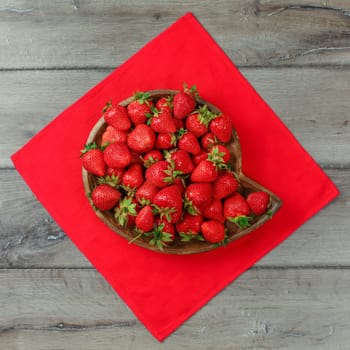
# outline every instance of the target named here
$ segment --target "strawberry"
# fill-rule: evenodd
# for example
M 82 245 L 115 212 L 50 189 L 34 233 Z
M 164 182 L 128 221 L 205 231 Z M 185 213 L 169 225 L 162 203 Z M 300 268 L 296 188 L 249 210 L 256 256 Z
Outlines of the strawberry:
M 114 188 L 106 184 L 102 184 L 97 186 L 96 186 L 94 190 L 92 191 L 91 196 L 92 201 L 95 207 L 102 211 L 104 211 L 112 209 L 117 203 L 121 196 L 120 192 Z
M 121 131 L 116 129 L 112 126 L 108 125 L 102 136 L 101 143 L 101 145 L 104 145 L 116 142 L 122 142 L 126 143 L 127 141 L 128 134 L 124 131 Z
M 218 143 L 218 141 L 216 137 L 213 132 L 207 132 L 201 139 L 201 144 L 203 148 L 207 151 L 211 150 L 209 149 L 211 148 Z
M 250 193 L 247 197 L 247 202 L 250 208 L 255 215 L 260 215 L 264 214 L 267 210 L 270 200 L 270 199 L 269 195 L 265 192 L 261 191 L 257 191 L 257 192 Z
M 213 193 L 212 185 L 208 183 L 192 183 L 186 188 L 185 195 L 185 207 L 190 214 L 194 215 L 200 212 L 204 208 L 211 204 Z
M 120 200 L 118 205 L 114 210 L 114 216 L 120 226 L 124 227 L 133 225 L 135 221 L 134 221 L 137 214 L 137 204 L 136 200 L 131 197 L 125 197 Z
M 184 174 L 188 174 L 192 172 L 194 168 L 194 166 L 190 156 L 186 151 L 180 149 L 176 151 L 169 154 L 171 160 L 173 160 L 175 170 L 181 171 Z
M 170 165 L 167 161 L 163 160 L 156 163 L 150 166 L 146 171 L 145 176 L 147 180 L 148 181 L 154 185 L 160 188 L 162 188 L 168 185 L 173 181 L 173 171 Z
M 154 195 L 158 192 L 158 187 L 157 187 L 150 182 L 146 180 L 137 190 L 135 194 L 135 197 L 140 204 L 143 205 L 150 204 L 153 200 Z
M 250 226 L 250 222 L 251 218 L 248 216 L 250 213 L 250 208 L 246 200 L 240 193 L 237 192 L 226 198 L 224 202 L 223 211 L 225 219 L 230 221 L 234 223 L 241 229 L 245 228 Z
M 158 133 L 173 133 L 177 130 L 176 127 L 174 120 L 171 115 L 169 111 L 165 109 L 161 110 L 157 110 L 156 108 L 152 108 L 152 113 L 153 113 L 149 118 L 148 122 L 147 122 L 154 131 Z
M 170 149 L 172 148 L 176 145 L 177 139 L 174 133 L 161 133 L 157 135 L 157 137 L 155 147 L 158 149 Z
M 134 151 L 131 151 L 131 164 L 138 164 L 143 165 L 143 161 L 140 155 Z
M 105 171 L 106 165 L 104 160 L 104 156 L 102 150 L 94 143 L 90 143 L 85 146 L 84 150 L 81 151 L 82 164 L 86 171 L 90 173 L 101 177 L 105 175 Z
M 159 150 L 155 149 L 153 149 L 145 154 L 142 159 L 143 159 L 143 166 L 147 168 L 153 164 L 164 159 L 163 155 L 162 154 Z
M 106 174 L 106 175 L 112 177 L 110 176 L 119 177 L 117 178 L 121 179 L 124 173 L 125 169 L 123 168 L 115 168 L 107 167 Z
M 203 160 L 207 159 L 208 155 L 206 151 L 202 149 L 200 149 L 200 153 L 196 155 L 192 155 L 192 160 L 195 165 L 197 165 Z
M 218 199 L 214 199 L 210 204 L 210 205 L 206 207 L 201 211 L 203 215 L 206 219 L 216 220 L 223 223 L 224 221 L 223 213 L 223 209 L 221 200 Z
M 183 120 L 174 118 L 174 120 L 173 118 L 176 128 L 176 130 L 179 130 L 185 127 Z
M 163 232 L 161 233 L 166 233 L 170 235 L 171 240 L 173 240 L 175 239 L 176 231 L 174 225 L 170 223 L 163 217 L 162 220 L 159 216 L 156 220 L 156 224 L 157 226 L 161 226 L 160 229 Z
M 142 184 L 144 180 L 143 175 L 143 168 L 140 164 L 134 163 L 132 163 L 124 173 L 122 177 L 122 180 L 123 188 L 128 191 L 129 190 L 139 188 Z
M 232 123 L 230 117 L 229 117 L 225 115 L 220 115 L 211 121 L 209 127 L 211 132 L 213 132 L 216 137 L 222 142 L 227 143 L 225 142 L 229 142 L 232 136 Z
M 145 205 L 139 212 L 136 217 L 135 223 L 137 228 L 145 232 L 151 231 L 154 225 L 154 217 L 152 211 L 152 207 L 149 205 Z
M 105 163 L 110 167 L 115 168 L 124 168 L 130 164 L 131 160 L 131 154 L 129 149 L 125 143 L 119 142 L 114 142 L 116 143 L 109 144 L 105 149 L 103 153 Z
M 180 220 L 182 212 L 182 196 L 179 188 L 175 185 L 171 185 L 166 187 L 162 189 L 155 195 L 153 199 L 153 203 L 155 207 L 157 212 L 161 218 L 165 217 L 168 222 L 174 224 Z
M 104 119 L 106 123 L 112 126 L 116 129 L 122 131 L 126 131 L 130 129 L 131 125 L 131 123 L 128 115 L 127 110 L 124 106 L 118 105 L 114 105 L 110 102 L 108 102 L 104 110 L 103 115 Z
M 185 87 L 183 90 L 175 94 L 173 100 L 173 109 L 174 117 L 178 119 L 182 119 L 186 117 L 189 113 L 193 112 L 196 106 L 196 101 L 194 97 L 195 87 L 192 87 L 190 91 Z
M 128 147 L 137 153 L 145 153 L 153 149 L 155 144 L 156 137 L 154 132 L 150 127 L 145 124 L 140 124 L 135 127 L 135 129 L 129 134 L 127 142 Z
M 208 132 L 209 131 L 208 127 L 211 120 L 213 120 L 216 116 L 215 114 L 210 111 L 206 105 L 200 107 L 198 111 L 191 114 L 186 118 L 186 128 L 190 131 L 198 138 L 202 136 Z
M 213 243 L 217 243 L 223 241 L 225 237 L 225 226 L 220 222 L 215 220 L 211 220 L 209 221 L 205 221 L 201 226 L 201 230 L 204 237 L 206 241 Z
M 207 159 L 202 161 L 196 166 L 191 175 L 191 181 L 194 182 L 213 182 L 216 180 L 217 176 L 217 168 L 215 164 L 211 161 Z
M 172 96 L 166 97 L 168 98 L 163 97 L 157 100 L 155 107 L 159 110 L 163 111 L 167 111 L 168 113 L 172 114 Z
M 180 177 L 178 177 L 174 179 L 173 184 L 174 185 L 178 187 L 182 195 L 184 192 L 186 187 L 184 178 Z
M 151 100 L 149 98 L 149 94 L 141 92 L 138 92 L 134 94 L 134 101 L 131 102 L 127 107 L 127 111 L 130 118 L 134 125 L 136 125 L 146 123 L 147 119 L 146 115 L 151 113 L 151 107 L 153 104 Z
M 190 215 L 189 213 L 185 213 L 183 217 L 176 225 L 177 232 L 181 235 L 182 234 L 190 234 L 195 235 L 201 232 L 201 224 L 203 223 L 203 219 L 202 215 L 198 214 L 194 215 Z
M 216 162 L 223 163 L 228 163 L 231 157 L 231 155 L 229 149 L 223 145 L 219 144 L 214 146 L 210 149 L 209 155 L 210 153 L 210 158 Z
M 228 171 L 224 171 L 226 172 L 219 173 L 217 178 L 213 184 L 214 199 L 220 199 L 224 198 L 237 191 L 239 184 L 233 173 Z
M 185 129 L 180 129 L 178 132 L 178 147 L 183 150 L 195 155 L 199 154 L 201 150 L 201 148 L 197 138 L 196 137 L 193 133 L 188 131 Z

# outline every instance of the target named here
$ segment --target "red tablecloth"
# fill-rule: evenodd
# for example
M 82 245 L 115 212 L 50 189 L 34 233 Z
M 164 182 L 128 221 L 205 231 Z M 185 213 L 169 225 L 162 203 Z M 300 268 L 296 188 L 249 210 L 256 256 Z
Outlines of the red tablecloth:
M 162 340 L 226 286 L 258 260 L 284 240 L 309 218 L 338 195 L 338 190 L 271 109 L 261 98 L 192 14 L 186 14 L 149 43 L 62 113 L 12 156 L 14 165 L 42 204 L 81 251 L 105 278 L 141 321 L 158 340 Z M 241 140 L 244 173 L 274 192 L 283 200 L 283 206 L 275 216 L 261 228 L 224 248 L 201 254 L 185 256 L 167 255 L 150 251 L 131 244 L 107 228 L 94 213 L 85 196 L 82 182 L 80 152 L 92 127 L 101 116 L 101 111 L 107 100 L 121 101 L 137 90 L 146 90 L 163 88 L 180 89 L 183 82 L 196 85 L 203 99 L 210 101 L 231 117 Z

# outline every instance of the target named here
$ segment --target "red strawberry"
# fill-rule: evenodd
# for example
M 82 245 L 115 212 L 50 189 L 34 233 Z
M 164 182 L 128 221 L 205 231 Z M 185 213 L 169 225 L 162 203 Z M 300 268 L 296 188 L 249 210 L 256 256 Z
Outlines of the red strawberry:
M 191 88 L 192 91 L 189 91 L 186 89 L 175 94 L 173 100 L 173 109 L 174 117 L 178 119 L 182 119 L 186 117 L 189 113 L 193 112 L 196 106 L 196 101 L 192 93 L 194 92 L 195 88 L 196 87 Z
M 185 207 L 190 214 L 195 215 L 201 210 L 206 207 L 211 203 L 213 195 L 212 185 L 208 183 L 192 183 L 186 188 L 185 195 Z
M 119 202 L 118 206 L 115 208 L 115 212 L 114 216 L 120 226 L 124 227 L 127 226 L 131 226 L 134 224 L 136 215 L 137 215 L 137 203 L 135 199 L 131 197 L 123 197 Z
M 160 188 L 164 187 L 168 185 L 173 181 L 171 165 L 166 161 L 164 160 L 156 163 L 150 166 L 146 171 L 145 176 L 147 180 L 148 181 L 154 185 Z
M 126 131 L 130 129 L 131 125 L 131 124 L 127 111 L 125 107 L 120 105 L 113 105 L 110 101 L 106 106 L 104 110 L 103 116 L 106 123 L 112 126 L 116 129 L 122 131 Z
M 136 217 L 135 223 L 137 228 L 145 232 L 151 231 L 154 225 L 154 217 L 152 211 L 152 207 L 149 205 L 145 205 L 139 212 Z
M 90 173 L 98 176 L 101 177 L 105 175 L 105 171 L 106 165 L 104 160 L 103 153 L 94 142 L 90 144 L 87 144 L 82 152 L 81 156 L 82 160 L 82 164 L 86 171 Z
M 153 149 L 155 144 L 156 137 L 154 132 L 150 127 L 145 124 L 138 124 L 133 131 L 129 134 L 127 142 L 128 146 L 134 151 L 138 153 L 144 153 L 149 151 Z
M 173 148 L 176 144 L 177 139 L 176 138 L 175 134 L 171 133 L 161 133 L 157 135 L 157 138 L 155 146 L 158 149 L 169 149 Z
M 170 223 L 164 218 L 161 219 L 159 216 L 156 220 L 156 225 L 158 226 L 162 226 L 161 231 L 170 235 L 172 240 L 176 239 L 175 238 L 176 232 L 174 225 Z
M 179 130 L 185 127 L 184 124 L 183 120 L 174 118 L 174 122 L 176 127 L 176 130 Z
M 191 181 L 194 182 L 214 182 L 216 179 L 218 174 L 216 165 L 211 161 L 209 160 L 202 160 L 196 167 L 193 171 L 191 175 Z
M 147 168 L 153 164 L 164 159 L 163 155 L 162 154 L 159 150 L 155 149 L 153 149 L 145 154 L 143 157 L 143 163 L 146 168 Z
M 150 108 L 153 104 L 151 100 L 149 98 L 149 94 L 141 92 L 137 92 L 134 96 L 134 101 L 131 102 L 127 107 L 127 111 L 130 118 L 134 125 L 136 125 L 146 123 L 147 119 L 147 114 L 151 113 L 151 108 Z
M 157 100 L 156 105 L 155 105 L 158 110 L 166 111 L 172 114 L 172 97 L 170 96 L 167 98 L 163 97 Z
M 122 179 L 122 183 L 125 189 L 134 189 L 139 188 L 142 184 L 144 180 L 143 175 L 143 168 L 140 164 L 134 163 L 129 166 L 129 167 L 125 172 L 123 175 Z
M 202 215 L 199 214 L 195 215 L 190 215 L 189 213 L 185 213 L 183 217 L 176 225 L 177 232 L 180 234 L 182 233 L 187 234 L 191 234 L 195 235 L 199 233 L 201 229 L 201 224 L 203 223 L 203 219 Z
M 237 224 L 238 227 L 242 229 L 250 226 L 250 217 L 247 216 L 250 214 L 250 208 L 245 198 L 241 194 L 237 192 L 225 199 L 223 209 L 225 219 Z
M 153 199 L 153 203 L 156 207 L 157 210 L 161 217 L 165 217 L 167 221 L 173 224 L 179 221 L 181 217 L 182 211 L 182 196 L 179 188 L 175 185 L 171 185 L 166 187 L 162 189 L 155 195 Z
M 170 157 L 174 162 L 175 171 L 176 170 L 180 171 L 184 174 L 188 174 L 192 172 L 194 168 L 190 155 L 185 151 L 180 149 L 170 154 Z
M 232 123 L 230 117 L 224 115 L 220 115 L 210 122 L 209 128 L 221 142 L 229 142 L 232 136 Z
M 219 173 L 217 178 L 213 184 L 213 191 L 214 195 L 213 195 L 215 199 L 220 199 L 224 198 L 237 191 L 239 184 L 237 180 L 232 172 L 226 171 L 228 172 L 225 172 Z
M 221 200 L 215 199 L 214 199 L 209 206 L 206 207 L 201 211 L 204 217 L 208 219 L 216 220 L 220 222 L 224 222 L 223 211 L 222 203 Z
M 104 145 L 116 142 L 121 142 L 126 143 L 127 141 L 128 134 L 124 131 L 121 131 L 116 129 L 112 126 L 108 125 L 102 136 L 101 143 L 101 145 Z
M 247 201 L 250 208 L 253 212 L 253 213 L 257 215 L 261 215 L 265 213 L 267 210 L 270 200 L 270 199 L 269 195 L 265 192 L 261 191 L 257 191 L 257 192 L 250 193 L 247 197 Z
M 135 197 L 137 200 L 141 205 L 150 204 L 153 200 L 154 195 L 158 192 L 158 187 L 157 187 L 150 182 L 146 180 L 137 190 L 135 194 Z
M 215 220 L 211 220 L 209 221 L 205 221 L 201 226 L 201 230 L 204 237 L 207 241 L 213 243 L 217 243 L 223 241 L 225 237 L 225 226 L 220 222 Z
M 130 164 L 131 160 L 131 154 L 129 149 L 125 143 L 120 142 L 116 142 L 107 146 L 104 151 L 104 160 L 106 164 L 110 167 L 115 168 L 124 168 Z
M 179 136 L 178 143 L 178 147 L 183 150 L 195 155 L 199 154 L 201 152 L 201 148 L 197 138 L 196 137 L 192 132 L 188 132 L 188 131 L 184 129 L 180 129 L 178 132 Z
M 206 151 L 202 149 L 201 149 L 199 154 L 195 155 L 192 156 L 192 160 L 195 165 L 197 165 L 203 160 L 207 159 L 208 155 Z
M 178 177 L 174 179 L 173 184 L 173 185 L 178 186 L 179 189 L 182 195 L 184 192 L 186 187 L 184 178 Z
M 223 163 L 227 164 L 231 157 L 231 155 L 229 149 L 223 145 L 218 144 L 218 145 L 213 146 L 210 150 L 209 155 L 210 153 L 210 158 L 215 162 L 219 163 Z
M 209 131 L 208 127 L 211 120 L 213 120 L 216 116 L 215 114 L 210 111 L 206 105 L 205 105 L 201 107 L 200 107 L 196 114 L 195 112 L 192 114 L 188 115 L 187 119 L 186 120 L 186 128 L 194 134 L 198 138 L 202 136 L 208 132 Z
M 138 153 L 137 153 L 133 151 L 131 151 L 131 163 L 134 164 L 138 164 L 143 165 L 143 161 Z
M 125 169 L 123 168 L 112 168 L 108 167 L 106 171 L 106 175 L 112 177 L 110 176 L 119 177 L 117 178 L 121 179 L 124 173 Z
M 117 203 L 121 196 L 120 192 L 114 188 L 106 184 L 102 184 L 95 187 L 91 194 L 91 198 L 95 207 L 96 207 L 102 211 L 104 211 L 112 209 Z
M 212 132 L 207 132 L 201 139 L 201 144 L 203 148 L 207 151 L 211 150 L 209 149 L 211 148 L 218 143 L 218 141 L 216 137 Z
M 171 113 L 167 110 L 160 110 L 160 111 L 154 108 L 152 108 L 153 115 L 149 119 L 148 123 L 153 130 L 158 133 L 174 133 L 176 130 L 176 126 L 174 120 L 171 115 Z

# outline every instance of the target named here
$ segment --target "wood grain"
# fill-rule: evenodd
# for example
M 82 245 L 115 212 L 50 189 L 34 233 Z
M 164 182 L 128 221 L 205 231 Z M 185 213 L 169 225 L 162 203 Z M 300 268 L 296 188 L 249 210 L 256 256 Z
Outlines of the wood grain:
M 0 268 L 51 268 L 55 267 L 76 268 L 90 268 L 90 264 L 69 239 L 52 220 L 44 208 L 37 201 L 17 173 L 13 170 L 2 170 L 0 176 Z M 350 170 L 327 170 L 328 174 L 339 188 L 342 194 L 334 202 L 305 224 L 288 239 L 258 263 L 259 266 L 350 266 L 350 243 L 348 231 L 350 224 L 349 212 L 350 208 Z
M 190 0 L 143 1 L 135 0 L 108 1 L 98 2 L 92 0 L 78 1 L 13 0 L 0 4 L 0 67 L 8 69 L 25 68 L 100 67 L 113 67 L 121 63 L 186 12 L 192 11 L 224 50 L 238 65 L 248 66 L 349 64 L 350 40 L 350 11 L 349 2 L 345 0 L 301 0 L 296 3 L 284 0 L 274 1 L 238 0 L 234 1 L 224 0 L 215 2 L 208 0 L 198 2 Z
M 349 119 L 350 101 L 349 97 L 350 85 L 350 69 L 290 68 L 243 68 L 242 72 L 302 144 L 318 162 L 327 166 L 340 167 L 350 167 L 350 126 Z M 71 71 L 30 71 L 0 72 L 0 80 L 7 84 L 0 84 L 0 96 L 2 97 L 0 107 L 0 132 L 1 146 L 0 167 L 12 167 L 9 156 L 18 149 L 62 111 L 107 75 L 109 70 L 75 70 Z
M 172 349 L 278 349 L 345 349 L 350 319 L 350 274 L 348 270 L 338 269 L 323 270 L 309 269 L 255 269 L 249 270 L 215 297 L 162 344 L 156 342 L 99 274 L 93 270 L 56 270 L 0 270 L 0 307 L 5 318 L 0 318 L 0 342 L 5 349 L 80 349 L 84 344 L 84 349 L 163 349 L 168 346 Z

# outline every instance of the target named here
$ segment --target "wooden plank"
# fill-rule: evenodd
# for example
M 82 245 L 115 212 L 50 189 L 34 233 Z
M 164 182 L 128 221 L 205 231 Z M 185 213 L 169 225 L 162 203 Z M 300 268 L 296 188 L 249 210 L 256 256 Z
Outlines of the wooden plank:
M 0 6 L 0 68 L 77 67 L 98 66 L 113 67 L 118 65 L 189 10 L 193 12 L 231 58 L 239 65 L 262 65 L 349 64 L 349 49 L 350 8 L 348 0 L 301 0 L 294 4 L 287 0 L 272 1 L 238 0 L 234 1 L 226 0 L 215 2 L 208 0 L 199 2 L 166 0 L 161 2 L 157 1 L 126 0 L 97 2 L 92 0 L 79 1 L 11 0 Z
M 350 101 L 349 97 L 350 85 L 350 70 L 307 68 L 303 69 L 291 68 L 278 69 L 274 68 L 244 68 L 242 72 L 267 102 L 276 112 L 303 145 L 317 161 L 323 164 L 339 166 L 350 166 L 350 126 L 349 119 Z M 0 80 L 7 83 L 0 85 L 1 102 L 0 107 L 0 134 L 1 144 L 0 167 L 11 167 L 10 155 L 19 148 L 64 109 L 107 75 L 109 71 L 103 70 L 99 71 L 91 70 L 86 71 L 74 70 L 72 71 L 32 71 L 0 72 Z
M 12 170 L 1 170 L 0 175 L 0 268 L 14 267 L 19 268 L 49 268 L 56 267 L 79 268 L 90 268 L 90 264 L 69 239 L 52 220 L 46 211 L 37 201 L 16 172 Z M 348 231 L 350 224 L 350 170 L 327 170 L 328 175 L 335 181 L 342 194 L 334 202 L 305 224 L 288 239 L 257 264 L 259 266 L 350 266 L 350 241 Z
M 0 321 L 0 343 L 7 349 L 25 350 L 58 349 L 81 349 L 83 344 L 84 349 L 140 349 L 162 349 L 166 346 L 172 349 L 233 349 L 345 349 L 348 343 L 348 335 L 350 320 L 350 271 L 341 269 L 322 270 L 308 269 L 274 269 L 268 270 L 254 269 L 248 271 L 225 289 L 190 319 L 162 344 L 156 342 L 99 274 L 93 270 L 0 270 L 0 303 L 2 314 Z

